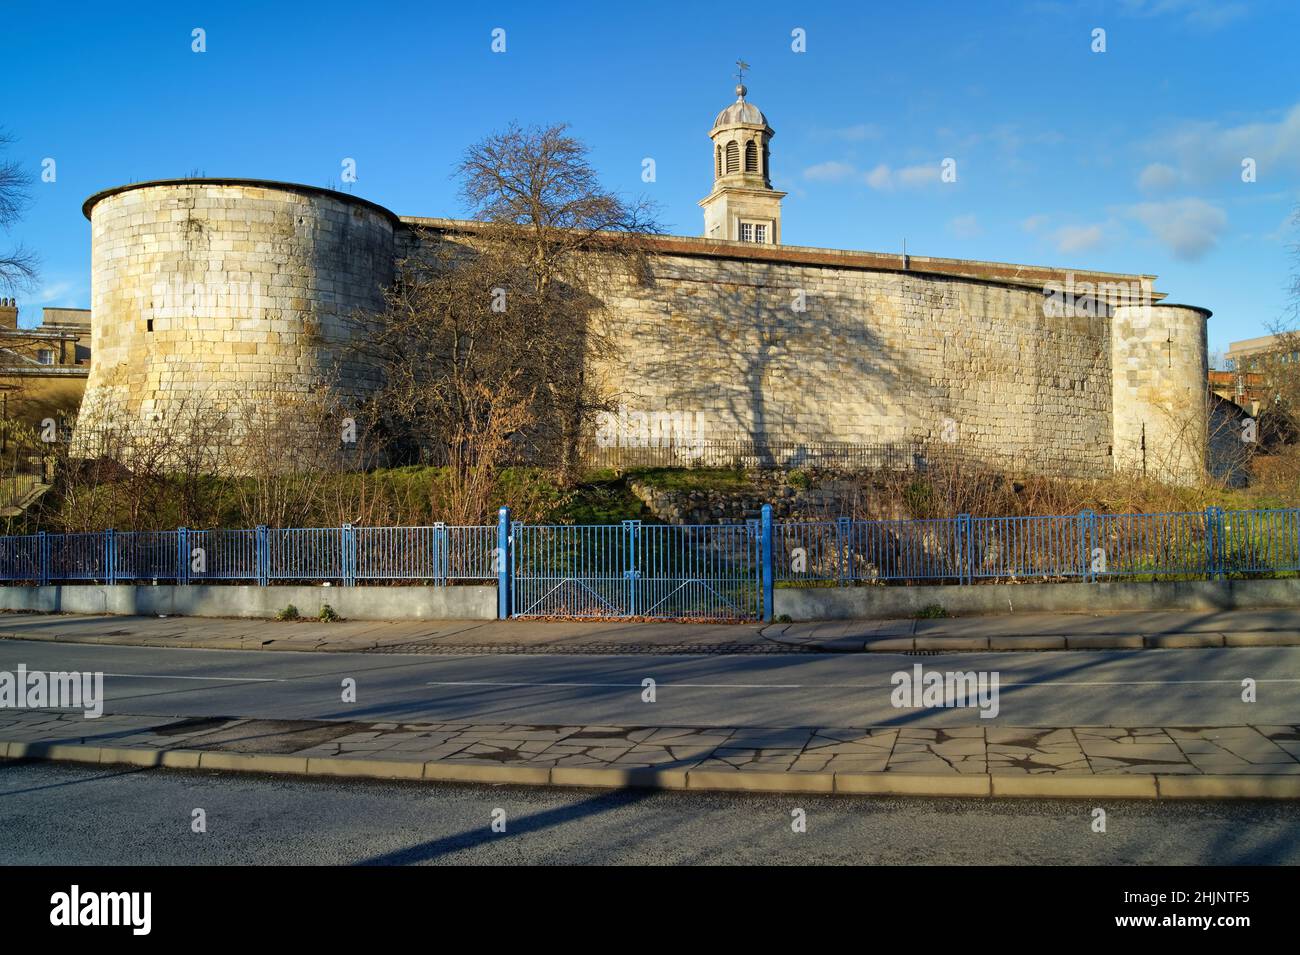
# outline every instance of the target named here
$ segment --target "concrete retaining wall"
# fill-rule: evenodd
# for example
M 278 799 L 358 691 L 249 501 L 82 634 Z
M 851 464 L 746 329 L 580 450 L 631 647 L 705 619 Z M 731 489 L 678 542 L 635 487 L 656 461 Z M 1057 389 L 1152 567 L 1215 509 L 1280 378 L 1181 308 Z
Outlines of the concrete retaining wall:
M 306 617 L 316 617 L 326 602 L 343 618 L 369 620 L 442 619 L 495 619 L 497 615 L 497 588 L 483 585 L 435 587 L 414 586 L 364 587 L 197 585 L 179 586 L 71 585 L 63 586 L 0 586 L 0 609 L 93 614 L 156 615 L 257 618 L 270 618 L 291 603 Z
M 1136 583 L 1056 583 L 1015 585 L 824 588 L 777 588 L 774 597 L 774 613 L 797 621 L 851 619 L 911 618 L 935 603 L 954 616 L 1032 612 L 1096 612 L 1134 610 L 1218 610 L 1300 606 L 1300 579 Z M 304 616 L 315 617 L 326 602 L 344 618 L 366 620 L 447 619 L 493 620 L 497 614 L 497 588 L 483 585 L 436 587 L 411 586 L 363 587 L 195 585 L 182 586 L 70 585 L 62 586 L 0 586 L 0 610 L 102 614 L 270 618 L 290 603 Z
M 1015 585 L 949 585 L 906 587 L 806 588 L 777 588 L 774 594 L 774 613 L 797 621 L 850 619 L 910 618 L 927 606 L 937 604 L 953 616 L 1031 612 L 1096 612 L 1142 610 L 1215 610 L 1300 606 L 1300 579 L 1241 580 L 1166 582 L 1051 583 Z

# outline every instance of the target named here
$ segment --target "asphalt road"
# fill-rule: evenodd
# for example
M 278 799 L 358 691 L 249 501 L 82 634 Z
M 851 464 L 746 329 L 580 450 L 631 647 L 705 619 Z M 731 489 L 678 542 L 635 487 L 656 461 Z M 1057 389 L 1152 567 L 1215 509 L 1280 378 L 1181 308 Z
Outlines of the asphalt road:
M 920 664 L 927 670 L 997 671 L 1000 682 L 1000 713 L 984 725 L 1073 725 L 1184 726 L 1294 723 L 1300 720 L 1300 648 L 1269 648 L 961 654 L 922 656 L 879 654 L 736 656 L 401 655 L 197 650 L 0 641 L 0 669 L 85 670 L 104 672 L 107 713 L 347 720 L 457 721 L 563 724 L 727 726 L 938 726 L 967 724 L 979 718 L 972 709 L 896 709 L 891 703 L 891 674 Z M 1241 680 L 1258 681 L 1258 702 L 1241 702 Z M 343 679 L 356 680 L 357 702 L 342 703 Z M 642 680 L 656 680 L 656 702 L 642 702 Z
M 766 864 L 1300 864 L 1300 805 L 1293 803 L 961 800 L 555 789 L 349 781 L 30 763 L 0 763 L 0 864 L 478 864 L 501 865 L 589 863 L 676 864 L 711 863 Z M 494 809 L 505 810 L 506 833 L 493 833 L 490 825 Z M 1106 810 L 1106 833 L 1092 832 L 1093 809 Z M 791 811 L 805 810 L 806 833 L 793 833 Z M 205 812 L 207 833 L 191 832 L 195 808 Z

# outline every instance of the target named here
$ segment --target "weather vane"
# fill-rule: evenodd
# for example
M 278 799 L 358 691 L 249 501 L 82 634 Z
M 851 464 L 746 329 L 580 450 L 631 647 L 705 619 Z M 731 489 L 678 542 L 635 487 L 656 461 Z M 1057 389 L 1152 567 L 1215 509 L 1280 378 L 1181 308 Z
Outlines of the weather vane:
M 738 69 L 736 76 L 738 83 L 743 84 L 743 80 L 744 72 L 750 68 L 748 64 L 742 59 L 738 59 L 736 62 Z

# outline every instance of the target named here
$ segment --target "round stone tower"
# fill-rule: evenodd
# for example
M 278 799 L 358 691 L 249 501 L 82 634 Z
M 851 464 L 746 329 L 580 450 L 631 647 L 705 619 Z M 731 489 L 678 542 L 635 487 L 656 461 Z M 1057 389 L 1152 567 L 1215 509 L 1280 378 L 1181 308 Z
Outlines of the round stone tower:
M 1209 419 L 1208 412 L 1207 309 L 1165 303 L 1120 305 L 1112 311 L 1113 438 L 1115 469 L 1122 472 L 1143 473 L 1162 480 L 1190 484 L 1205 477 Z
M 262 395 L 307 394 L 326 386 L 345 398 L 361 396 L 379 382 L 377 372 L 347 346 L 355 336 L 357 314 L 383 308 L 383 289 L 393 281 L 395 215 L 374 203 L 321 188 L 260 180 L 188 179 L 147 182 L 107 190 L 88 198 L 82 209 L 92 225 L 92 365 L 73 446 L 83 445 L 87 435 L 106 429 L 137 428 L 198 407 L 217 412 Z

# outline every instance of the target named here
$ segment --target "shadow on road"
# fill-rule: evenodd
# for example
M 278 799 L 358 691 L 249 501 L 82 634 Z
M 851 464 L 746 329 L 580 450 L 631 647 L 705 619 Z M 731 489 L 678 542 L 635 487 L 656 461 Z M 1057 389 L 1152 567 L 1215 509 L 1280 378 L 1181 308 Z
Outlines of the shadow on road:
M 655 794 L 652 790 L 631 789 L 597 794 L 565 805 L 517 818 L 507 820 L 508 836 L 513 837 L 542 831 L 587 819 L 597 814 L 630 806 L 650 798 Z M 360 860 L 352 864 L 362 866 L 395 866 L 416 864 L 437 859 L 445 855 L 469 849 L 507 837 L 507 833 L 494 832 L 488 824 L 481 827 Z

